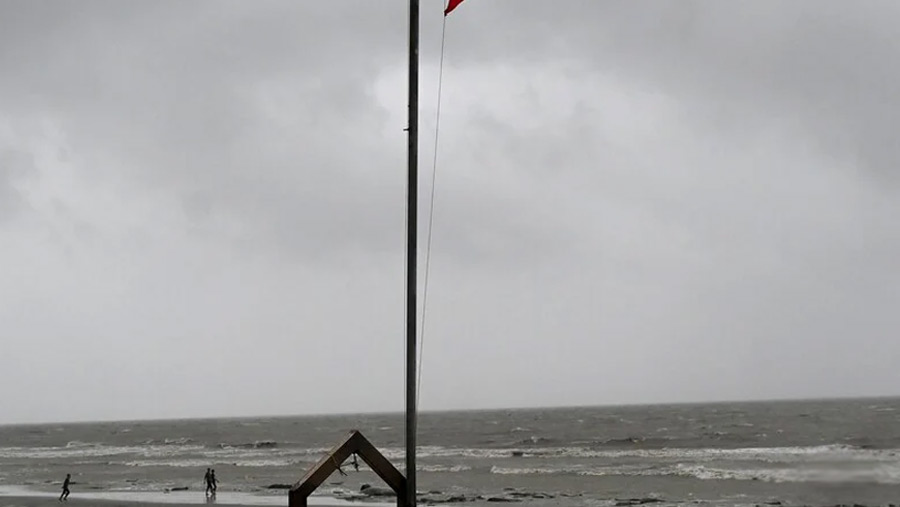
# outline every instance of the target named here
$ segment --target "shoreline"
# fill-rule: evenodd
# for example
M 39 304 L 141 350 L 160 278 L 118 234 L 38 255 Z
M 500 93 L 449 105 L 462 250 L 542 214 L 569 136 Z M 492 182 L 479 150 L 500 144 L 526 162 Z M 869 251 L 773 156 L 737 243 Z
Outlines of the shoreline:
M 38 496 L 28 496 L 0 495 L 0 507 L 45 507 L 50 502 L 54 502 L 60 505 L 71 505 L 74 507 L 82 507 L 101 506 L 105 507 L 120 506 L 127 506 L 136 507 L 140 506 L 165 507 L 189 507 L 203 504 L 206 502 L 184 503 L 171 502 L 163 503 L 159 503 L 151 501 L 109 499 L 77 498 L 70 497 L 69 501 L 63 502 L 57 502 L 55 498 L 51 498 Z M 255 504 L 227 504 L 231 506 L 242 507 L 256 507 Z M 286 500 L 284 505 L 287 505 Z
M 60 505 L 70 504 L 80 507 L 97 504 L 121 504 L 163 507 L 195 506 L 200 505 L 224 505 L 242 507 L 284 506 L 288 504 L 287 492 L 281 495 L 264 495 L 245 492 L 234 492 L 224 491 L 213 497 L 206 497 L 204 493 L 199 491 L 176 491 L 164 492 L 142 491 L 85 491 L 72 493 L 68 500 Z M 1 485 L 0 490 L 0 506 L 37 507 L 46 505 L 48 501 L 57 501 L 60 493 L 31 489 L 25 486 Z M 309 505 L 317 507 L 391 507 L 396 505 L 392 502 L 368 502 L 356 501 L 352 502 L 329 496 L 309 496 Z
M 849 401 L 869 401 L 876 402 L 900 400 L 900 394 L 874 394 L 876 395 L 816 397 L 790 396 L 767 399 L 763 398 L 699 400 L 682 400 L 667 402 L 658 401 L 607 403 L 588 403 L 568 405 L 533 406 L 500 406 L 489 408 L 456 408 L 452 407 L 437 409 L 419 410 L 419 416 L 438 416 L 455 413 L 521 412 L 555 410 L 608 409 L 625 409 L 655 407 L 674 407 L 748 405 L 794 403 L 837 403 Z M 79 426 L 110 424 L 201 422 L 218 420 L 231 421 L 243 421 L 263 419 L 271 420 L 305 418 L 315 419 L 355 417 L 403 417 L 403 410 L 363 411 L 331 412 L 314 412 L 298 414 L 214 415 L 216 414 L 136 418 L 131 416 L 115 417 L 94 420 L 84 419 L 69 420 L 21 421 L 0 422 L 0 428 L 11 427 Z

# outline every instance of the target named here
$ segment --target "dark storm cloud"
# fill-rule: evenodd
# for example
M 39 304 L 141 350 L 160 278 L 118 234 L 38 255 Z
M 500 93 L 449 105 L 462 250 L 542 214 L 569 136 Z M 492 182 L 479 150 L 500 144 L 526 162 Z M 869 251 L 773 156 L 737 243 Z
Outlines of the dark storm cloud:
M 899 379 L 888 359 L 897 355 L 894 260 L 900 249 L 896 177 L 898 100 L 898 7 L 892 2 L 684 2 L 469 0 L 447 20 L 448 30 L 423 399 L 426 408 L 766 397 L 883 394 Z M 8 420 L 189 415 L 320 411 L 393 409 L 401 407 L 402 281 L 405 178 L 406 12 L 405 2 L 57 2 L 25 0 L 0 3 L 0 262 L 10 267 L 0 280 L 0 315 L 11 354 L 0 356 L 0 393 L 12 403 Z M 430 189 L 440 5 L 423 2 L 421 187 L 423 223 Z M 25 398 L 13 388 L 21 377 L 32 377 L 32 396 L 47 398 L 63 381 L 86 395 L 63 410 Z M 297 387 L 375 364 L 366 382 L 345 382 L 296 398 Z M 221 387 L 207 400 L 183 395 L 185 386 L 205 382 Z M 50 368 L 35 374 L 29 366 L 46 359 Z

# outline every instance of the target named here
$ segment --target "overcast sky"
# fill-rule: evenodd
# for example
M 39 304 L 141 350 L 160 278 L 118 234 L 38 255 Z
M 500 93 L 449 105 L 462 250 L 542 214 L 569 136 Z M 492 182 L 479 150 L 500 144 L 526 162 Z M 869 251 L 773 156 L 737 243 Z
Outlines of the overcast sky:
M 900 168 L 900 3 L 893 1 L 742 1 L 468 0 L 448 18 L 432 264 L 421 398 L 422 409 L 469 408 L 899 394 L 900 348 Z M 91 1 L 1 0 L 0 10 L 0 422 L 403 410 L 404 239 L 407 1 Z M 422 197 L 430 193 L 442 6 L 439 0 L 422 0 Z

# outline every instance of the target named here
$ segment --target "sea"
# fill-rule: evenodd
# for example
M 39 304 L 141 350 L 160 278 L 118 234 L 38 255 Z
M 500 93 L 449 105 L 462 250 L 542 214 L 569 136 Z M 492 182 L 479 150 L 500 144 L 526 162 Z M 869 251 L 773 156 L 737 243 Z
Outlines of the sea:
M 900 399 L 831 400 L 438 412 L 419 414 L 417 478 L 421 504 L 484 504 L 498 502 L 561 506 L 672 505 L 886 505 L 900 502 Z M 358 430 L 403 471 L 403 414 L 352 415 L 141 421 L 0 426 L 0 493 L 13 491 L 56 495 L 67 472 L 73 475 L 72 495 L 154 495 L 158 499 L 169 493 L 201 502 L 204 496 L 203 476 L 207 467 L 215 469 L 220 486 L 216 497 L 261 505 L 288 505 L 285 486 L 295 482 L 351 430 Z M 318 500 L 390 503 L 380 479 L 363 464 L 358 471 L 347 464 L 316 491 Z

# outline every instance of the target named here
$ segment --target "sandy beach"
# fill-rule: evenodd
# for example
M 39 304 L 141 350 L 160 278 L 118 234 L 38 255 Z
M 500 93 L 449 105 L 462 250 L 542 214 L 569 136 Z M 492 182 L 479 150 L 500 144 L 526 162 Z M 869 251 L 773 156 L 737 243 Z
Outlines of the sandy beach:
M 202 501 L 179 503 L 165 503 L 148 501 L 105 499 L 72 498 L 64 503 L 60 503 L 55 499 L 47 497 L 29 496 L 0 496 L 0 507 L 46 507 L 50 505 L 65 505 L 73 507 L 87 507 L 98 506 L 102 507 L 125 506 L 163 507 L 194 506 L 206 503 Z M 245 505 L 249 507 L 257 504 L 227 504 L 230 505 Z M 287 505 L 286 498 L 283 505 Z
M 288 502 L 287 495 L 269 496 L 238 492 L 224 492 L 214 497 L 207 497 L 198 491 L 155 492 L 97 491 L 80 493 L 76 496 L 72 496 L 65 502 L 59 502 L 55 492 L 39 491 L 18 487 L 2 486 L 0 490 L 0 507 L 45 507 L 49 505 L 63 505 L 75 507 L 98 506 L 121 506 L 168 507 L 210 505 L 223 505 L 231 507 L 253 507 L 282 505 L 286 506 Z M 347 506 L 352 503 L 329 497 L 321 497 L 315 496 L 310 499 L 310 506 L 328 507 Z M 352 505 L 369 507 L 392 507 L 395 503 L 373 502 L 356 503 Z

